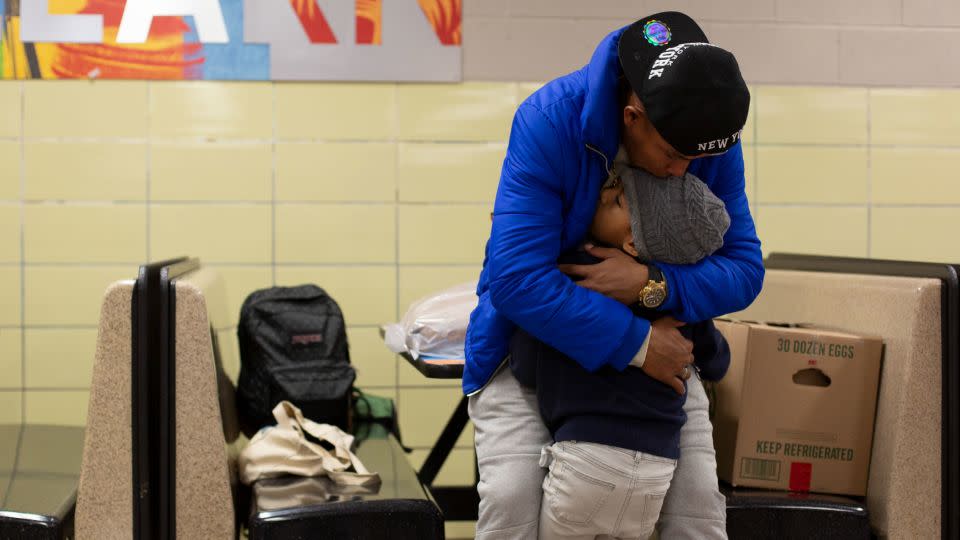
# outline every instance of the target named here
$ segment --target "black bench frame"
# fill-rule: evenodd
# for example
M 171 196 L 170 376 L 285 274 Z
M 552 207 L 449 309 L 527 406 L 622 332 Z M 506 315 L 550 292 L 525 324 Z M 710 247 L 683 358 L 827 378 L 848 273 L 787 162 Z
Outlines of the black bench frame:
M 182 257 L 141 266 L 134 287 L 132 306 L 132 432 L 133 540 L 173 540 L 176 536 L 176 493 L 175 335 L 175 280 L 200 267 L 199 260 Z

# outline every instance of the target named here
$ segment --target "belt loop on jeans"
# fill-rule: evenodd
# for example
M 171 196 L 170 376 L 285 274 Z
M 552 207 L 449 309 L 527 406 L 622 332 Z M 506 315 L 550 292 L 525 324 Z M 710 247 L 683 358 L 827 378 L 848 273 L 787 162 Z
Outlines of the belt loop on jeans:
M 554 450 L 551 444 L 546 446 L 542 447 L 541 452 L 539 463 L 539 467 L 549 468 L 554 460 Z

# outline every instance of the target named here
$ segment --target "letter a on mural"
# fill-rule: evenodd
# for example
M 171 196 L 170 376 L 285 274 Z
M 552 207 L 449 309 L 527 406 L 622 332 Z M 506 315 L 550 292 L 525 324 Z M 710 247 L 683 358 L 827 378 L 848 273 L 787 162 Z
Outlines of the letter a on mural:
M 65 79 L 69 78 L 229 80 L 440 81 L 458 81 L 461 77 L 461 0 L 0 0 L 0 76 L 5 79 Z

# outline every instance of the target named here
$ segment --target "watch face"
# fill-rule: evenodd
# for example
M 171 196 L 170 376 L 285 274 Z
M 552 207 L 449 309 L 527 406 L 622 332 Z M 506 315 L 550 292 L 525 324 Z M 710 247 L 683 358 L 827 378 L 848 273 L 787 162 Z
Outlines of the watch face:
M 643 296 L 643 303 L 646 308 L 656 308 L 662 304 L 666 297 L 666 289 L 662 287 L 651 287 L 646 290 Z

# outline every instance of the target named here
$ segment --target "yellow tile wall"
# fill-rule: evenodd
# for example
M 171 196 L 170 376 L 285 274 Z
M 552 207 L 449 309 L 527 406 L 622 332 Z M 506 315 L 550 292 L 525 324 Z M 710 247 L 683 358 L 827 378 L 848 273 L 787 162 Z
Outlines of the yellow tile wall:
M 475 462 L 476 462 L 473 450 L 469 448 L 454 448 L 447 460 L 441 468 L 434 483 L 440 486 L 469 486 L 473 484 Z M 418 469 L 422 466 L 429 454 L 429 450 L 416 450 L 409 455 L 410 463 Z
M 374 393 L 381 392 L 385 390 L 394 391 L 397 384 L 397 374 L 398 362 L 392 353 L 384 347 L 377 328 L 354 326 L 347 331 L 351 358 L 357 372 L 357 385 Z
M 5 475 L 8 480 L 12 471 L 14 463 L 16 460 L 16 447 L 12 448 L 5 448 L 0 454 L 0 475 Z M 5 433 L 10 433 L 12 430 L 10 426 L 6 426 L 2 428 Z M 0 490 L 0 494 L 2 494 L 4 489 L 7 489 L 8 485 Z M 7 445 L 8 447 L 13 445 Z
M 518 103 L 518 88 L 514 85 L 505 85 L 501 83 L 466 83 L 456 86 L 417 84 L 399 85 L 397 94 L 398 126 L 401 139 L 408 140 L 437 141 L 504 141 L 508 136 L 512 118 Z
M 450 205 L 401 205 L 399 209 L 399 256 L 401 264 L 414 264 L 475 263 L 482 262 L 484 247 L 490 231 L 490 212 L 493 204 L 468 205 L 462 204 Z
M 331 84 L 323 85 L 300 83 L 277 83 L 275 87 L 277 136 L 282 139 L 367 140 L 382 140 L 394 138 L 396 132 L 396 90 L 394 85 L 382 84 Z
M 960 246 L 949 240 L 951 233 L 960 217 L 960 207 L 882 207 L 874 210 L 871 232 L 871 254 L 878 258 L 949 262 L 960 261 Z
M 210 266 L 215 269 L 220 276 L 225 290 L 227 315 L 230 326 L 236 324 L 243 302 L 247 295 L 256 290 L 272 286 L 272 269 L 267 265 L 254 266 L 232 265 L 221 265 L 211 264 Z
M 55 200 L 84 201 L 142 201 L 146 199 L 147 171 L 147 147 L 141 142 L 122 143 L 104 142 L 25 142 L 24 147 L 24 170 L 25 199 L 32 201 Z
M 891 148 L 873 148 L 872 153 L 872 199 L 875 204 L 936 204 L 960 205 L 960 192 L 957 188 L 956 175 L 950 171 L 960 170 L 960 148 L 934 148 L 895 147 Z
M 755 108 L 754 118 L 757 123 L 755 130 L 757 144 L 823 144 L 827 145 L 862 144 L 867 143 L 868 119 L 868 90 L 863 88 L 756 86 L 753 92 L 751 106 Z
M 493 202 L 507 145 L 502 143 L 472 144 L 406 143 L 400 145 L 397 164 L 399 199 L 404 202 Z
M 59 81 L 54 84 L 38 80 L 22 82 L 23 98 L 23 131 L 21 135 L 31 138 L 72 137 L 109 138 L 144 138 L 147 133 L 147 83 L 142 81 L 112 81 L 107 84 L 89 81 Z M 4 85 L 19 84 L 12 81 L 3 81 Z
M 276 281 L 277 285 L 292 286 L 308 283 L 316 283 L 323 287 L 338 303 L 343 311 L 345 320 L 348 325 L 361 325 L 375 327 L 397 317 L 397 271 L 394 265 L 366 266 L 353 265 L 307 266 L 277 266 Z
M 397 148 L 395 143 L 368 142 L 331 142 L 327 143 L 279 143 L 276 148 L 276 197 L 278 201 L 309 201 L 340 202 L 359 201 L 394 202 L 396 193 L 396 162 Z M 361 191 L 355 188 L 362 186 Z
M 240 368 L 240 361 L 239 348 L 236 337 L 236 328 L 232 327 L 217 332 L 217 336 L 221 357 L 221 361 L 225 372 L 235 385 L 238 380 Z
M 0 327 L 13 327 L 22 325 L 21 316 L 21 299 L 22 287 L 21 270 L 19 266 L 0 264 Z
M 95 266 L 30 264 L 25 266 L 23 284 L 25 328 L 58 326 L 63 327 L 96 327 L 99 319 L 100 302 L 107 286 L 114 281 L 136 278 L 136 263 L 123 265 L 99 265 Z M 0 266 L 0 278 L 3 271 Z
M 158 138 L 192 138 L 196 137 L 213 138 L 265 139 L 273 136 L 272 90 L 269 84 L 237 82 L 229 84 L 192 81 L 188 82 L 160 82 L 151 84 L 149 94 L 150 136 Z
M 850 207 L 810 206 L 760 206 L 756 218 L 765 256 L 773 251 L 858 257 L 867 256 L 867 247 L 864 241 L 868 228 L 868 214 L 865 208 Z
M 756 135 L 756 105 L 755 101 L 751 105 L 745 125 L 741 134 L 741 141 L 745 144 L 752 145 L 755 143 Z M 752 97 L 752 99 L 756 101 L 757 87 L 748 87 Z
M 96 347 L 97 330 L 93 328 L 59 328 L 55 329 L 33 328 L 25 331 L 25 356 L 31 360 L 25 367 L 25 387 L 29 389 L 36 388 L 87 388 L 91 379 Z
M 21 335 L 22 333 L 20 329 L 12 328 L 0 328 L 0 374 L 0 389 L 18 389 L 22 388 Z
M 430 448 L 438 437 L 462 395 L 459 388 L 410 388 L 400 388 L 398 397 L 399 401 L 399 407 L 403 408 L 400 418 L 400 427 L 404 442 L 414 448 Z M 455 446 L 468 448 L 472 446 L 473 438 L 472 430 L 468 429 L 461 435 Z
M 21 215 L 21 209 L 19 205 L 10 203 L 0 203 L 0 263 L 15 263 L 20 261 L 21 257 L 20 251 Z
M 24 258 L 27 263 L 135 263 L 147 256 L 143 240 L 146 218 L 146 208 L 142 205 L 84 205 L 38 204 L 25 206 L 24 227 Z
M 23 392 L 18 390 L 10 391 L 0 390 L 0 423 L 9 424 L 19 422 L 22 417 L 22 408 Z
M 0 139 L 0 200 L 19 200 L 21 195 L 21 144 L 12 140 L 4 140 Z
M 227 205 L 207 204 L 153 204 L 150 209 L 150 257 L 161 259 L 196 253 L 204 256 L 204 260 L 214 263 L 230 262 L 239 263 L 269 263 L 271 259 L 271 207 L 267 204 L 231 204 Z
M 313 282 L 324 286 L 343 307 L 360 386 L 398 399 L 406 442 L 415 448 L 414 461 L 422 460 L 459 398 L 458 381 L 428 380 L 389 353 L 379 340 L 378 325 L 399 319 L 412 301 L 433 291 L 477 278 L 514 108 L 540 83 L 384 84 L 218 83 L 208 82 L 2 81 L 0 85 L 0 373 L 0 420 L 21 418 L 76 425 L 83 422 L 100 299 L 109 281 L 133 278 L 137 263 L 185 254 L 198 256 L 224 276 L 227 316 L 217 331 L 226 370 L 235 379 L 239 366 L 235 323 L 244 297 L 257 288 Z M 960 123 L 950 112 L 960 107 L 960 90 L 755 85 L 744 140 L 746 187 L 765 250 L 960 262 L 960 252 L 943 239 L 960 217 Z M 469 482 L 472 472 L 471 435 L 468 431 L 441 475 L 446 483 Z
M 5 83 L 0 86 L 0 137 L 19 137 L 21 133 L 21 121 L 22 117 L 21 112 L 21 85 Z
M 151 166 L 150 199 L 155 200 L 186 201 L 271 201 L 272 157 L 271 145 L 264 143 L 240 143 L 236 144 L 214 143 L 158 143 L 151 147 Z
M 762 146 L 756 149 L 756 175 L 765 180 L 758 185 L 758 203 L 824 203 L 862 204 L 867 200 L 868 182 L 868 153 L 866 148 L 827 147 Z
M 756 182 L 757 170 L 757 146 L 754 144 L 745 144 L 742 149 L 744 161 L 745 193 L 748 195 L 751 206 L 751 210 L 755 212 L 755 206 L 757 199 L 757 186 Z
M 946 146 L 960 146 L 960 116 L 953 113 L 960 105 L 960 92 L 952 90 L 916 89 L 878 89 L 871 91 L 870 102 L 873 135 L 872 140 L 874 144 Z
M 285 204 L 276 206 L 276 262 L 281 263 L 393 263 L 396 259 L 396 210 L 394 205 L 344 204 L 340 205 L 318 204 Z
M 89 395 L 89 391 L 44 391 L 28 391 L 24 393 L 25 397 L 24 418 L 27 423 L 39 424 L 73 426 L 85 426 Z
M 478 263 L 463 265 L 404 265 L 399 268 L 399 304 L 403 309 L 424 296 L 452 286 L 464 283 L 477 281 L 482 266 Z

